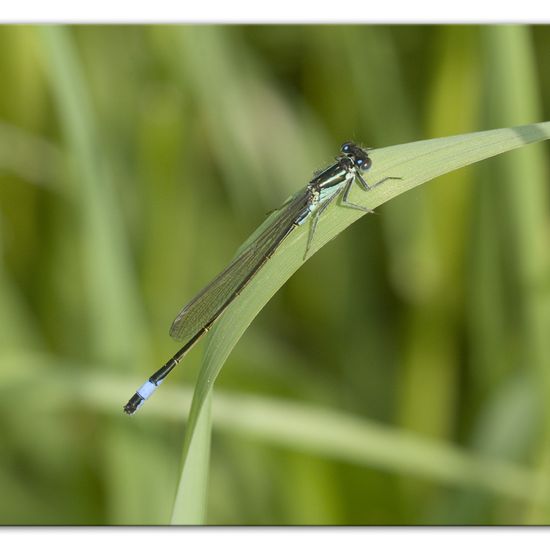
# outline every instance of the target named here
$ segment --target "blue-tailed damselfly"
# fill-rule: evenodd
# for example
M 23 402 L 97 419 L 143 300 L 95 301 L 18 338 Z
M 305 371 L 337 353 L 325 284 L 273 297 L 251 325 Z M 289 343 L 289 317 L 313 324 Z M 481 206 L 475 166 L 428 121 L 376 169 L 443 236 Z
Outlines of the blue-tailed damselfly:
M 216 320 L 242 291 L 291 232 L 311 218 L 311 223 L 304 255 L 304 261 L 307 257 L 320 215 L 338 196 L 342 194 L 341 205 L 367 212 L 373 212 L 366 207 L 350 202 L 348 198 L 352 185 L 356 180 L 365 192 L 371 189 L 361 174 L 371 168 L 372 162 L 367 151 L 351 142 L 343 143 L 340 154 L 332 165 L 315 175 L 304 190 L 291 198 L 274 214 L 272 222 L 211 282 L 192 299 L 179 313 L 172 324 L 169 334 L 175 339 L 184 343 L 182 348 L 140 387 L 124 407 L 124 411 L 131 416 L 143 404 L 200 338 L 206 334 Z M 399 178 L 388 177 L 374 184 L 378 185 L 386 180 Z

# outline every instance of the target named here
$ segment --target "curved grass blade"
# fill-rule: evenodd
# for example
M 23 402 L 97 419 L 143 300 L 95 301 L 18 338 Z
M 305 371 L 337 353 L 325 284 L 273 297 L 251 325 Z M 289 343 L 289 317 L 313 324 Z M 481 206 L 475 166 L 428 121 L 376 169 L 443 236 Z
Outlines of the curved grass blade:
M 201 478 L 204 485 L 200 487 L 189 481 L 197 479 L 194 472 L 196 465 L 208 460 L 210 431 L 208 399 L 214 383 L 227 357 L 252 320 L 275 293 L 301 265 L 309 227 L 299 227 L 292 233 L 255 278 L 231 305 L 211 332 L 192 402 L 183 448 L 183 467 L 172 516 L 172 523 L 204 523 L 206 475 Z M 350 200 L 369 208 L 374 208 L 433 178 L 479 161 L 523 146 L 550 138 L 550 122 L 534 124 L 421 141 L 378 149 L 370 152 L 374 165 L 369 174 L 369 182 L 374 183 L 388 177 L 401 177 L 401 180 L 391 180 L 367 193 L 355 192 Z M 365 214 L 361 212 L 332 205 L 320 220 L 311 249 L 312 255 L 352 223 Z

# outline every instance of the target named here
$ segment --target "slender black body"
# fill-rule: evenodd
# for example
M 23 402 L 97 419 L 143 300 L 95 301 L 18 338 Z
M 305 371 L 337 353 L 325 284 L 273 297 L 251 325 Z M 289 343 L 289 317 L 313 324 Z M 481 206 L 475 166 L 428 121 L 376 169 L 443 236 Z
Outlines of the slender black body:
M 287 201 L 276 213 L 272 222 L 249 244 L 236 257 L 218 276 L 192 299 L 180 312 L 173 323 L 170 332 L 171 336 L 185 343 L 183 347 L 142 385 L 123 408 L 127 414 L 133 414 L 154 391 L 201 337 L 206 334 L 212 325 L 240 293 L 278 248 L 283 241 L 293 230 L 311 217 L 311 225 L 304 257 L 305 261 L 310 248 L 319 217 L 332 201 L 342 193 L 342 205 L 368 212 L 368 208 L 348 202 L 348 196 L 352 183 L 357 180 L 364 190 L 370 189 L 360 173 L 370 168 L 371 160 L 366 150 L 348 141 L 342 146 L 341 153 L 333 164 L 314 176 L 306 188 Z

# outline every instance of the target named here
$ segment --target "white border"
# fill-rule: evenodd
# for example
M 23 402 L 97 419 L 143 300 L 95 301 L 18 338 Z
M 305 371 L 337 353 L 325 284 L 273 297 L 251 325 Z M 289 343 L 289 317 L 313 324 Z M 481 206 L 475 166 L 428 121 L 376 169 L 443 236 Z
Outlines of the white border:
M 54 547 L 58 550 L 73 550 L 76 544 L 79 550 L 97 550 L 97 547 L 139 550 L 155 548 L 206 548 L 219 547 L 225 550 L 266 550 L 283 548 L 287 550 L 313 548 L 317 550 L 345 547 L 355 550 L 361 548 L 423 550 L 472 550 L 494 548 L 501 550 L 525 547 L 535 550 L 548 548 L 549 530 L 537 528 L 456 528 L 388 528 L 366 527 L 316 528 L 219 528 L 197 527 L 147 528 L 74 528 L 0 528 L 0 540 L 4 548 L 20 548 L 27 544 L 33 547 Z
M 319 2 L 288 0 L 269 2 L 238 0 L 195 1 L 191 0 L 156 0 L 152 2 L 97 0 L 91 2 L 68 0 L 19 0 L 15 2 L 3 2 L 0 12 L 0 22 L 17 23 L 230 23 L 436 23 L 550 23 L 550 3 L 542 0 L 523 0 L 519 2 L 481 2 L 477 0 L 464 0 L 449 2 L 430 0 L 347 0 L 343 2 Z

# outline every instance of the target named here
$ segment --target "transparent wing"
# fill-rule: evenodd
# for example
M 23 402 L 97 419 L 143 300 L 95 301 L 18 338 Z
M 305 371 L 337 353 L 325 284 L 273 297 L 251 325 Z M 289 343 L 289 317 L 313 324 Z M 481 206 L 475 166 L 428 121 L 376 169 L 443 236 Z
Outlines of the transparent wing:
M 262 266 L 270 255 L 274 252 L 282 241 L 294 228 L 293 222 L 297 217 L 307 206 L 308 199 L 306 193 L 302 191 L 286 203 L 278 212 L 274 219 L 251 243 L 247 245 L 227 267 L 189 302 L 179 313 L 173 322 L 169 334 L 178 341 L 187 342 L 216 320 L 216 319 L 246 285 Z

